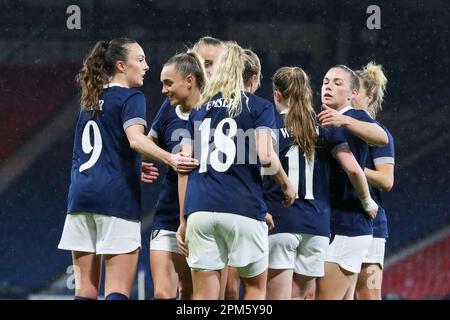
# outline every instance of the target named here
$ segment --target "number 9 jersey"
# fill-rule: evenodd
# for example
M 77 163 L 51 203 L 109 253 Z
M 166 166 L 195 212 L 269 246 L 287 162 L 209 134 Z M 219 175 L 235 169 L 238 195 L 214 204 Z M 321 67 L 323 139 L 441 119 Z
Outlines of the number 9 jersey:
M 275 126 L 275 117 L 273 104 L 267 100 L 246 92 L 248 99 L 242 98 L 242 112 L 234 118 L 229 117 L 227 102 L 218 94 L 196 111 L 191 112 L 187 128 L 194 139 L 194 157 L 199 160 L 200 166 L 189 175 L 185 204 L 185 215 L 198 211 L 223 212 L 241 215 L 264 222 L 267 208 L 263 198 L 262 181 L 259 162 L 256 154 L 255 132 L 259 130 L 272 130 Z M 182 144 L 193 143 L 184 140 Z
M 126 128 L 133 125 L 141 125 L 146 126 L 146 104 L 144 95 L 136 89 L 125 88 L 112 83 L 103 90 L 100 102 L 101 110 L 91 119 L 89 114 L 81 110 L 78 119 L 75 135 L 73 151 L 70 188 L 69 188 L 67 213 L 87 212 L 117 217 L 132 220 L 141 220 L 140 190 L 141 156 L 131 148 L 125 132 Z

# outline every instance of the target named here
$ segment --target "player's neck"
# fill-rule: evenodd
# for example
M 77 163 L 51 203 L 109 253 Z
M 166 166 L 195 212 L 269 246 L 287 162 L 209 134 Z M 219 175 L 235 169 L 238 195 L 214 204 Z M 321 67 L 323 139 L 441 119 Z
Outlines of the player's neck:
M 128 82 L 125 77 L 121 74 L 116 74 L 116 75 L 109 79 L 109 83 L 117 83 L 123 86 L 123 87 L 130 88 L 130 86 Z
M 191 111 L 194 106 L 198 103 L 200 97 L 200 93 L 198 90 L 194 89 L 195 90 L 186 100 L 186 101 L 185 105 L 180 105 L 182 112 L 186 112 L 187 113 Z
M 340 111 L 343 110 L 343 109 L 348 107 L 352 105 L 351 104 L 349 101 L 349 103 L 343 104 L 339 106 L 335 106 L 337 107 L 330 105 L 329 106 L 329 107 L 336 110 L 336 111 Z

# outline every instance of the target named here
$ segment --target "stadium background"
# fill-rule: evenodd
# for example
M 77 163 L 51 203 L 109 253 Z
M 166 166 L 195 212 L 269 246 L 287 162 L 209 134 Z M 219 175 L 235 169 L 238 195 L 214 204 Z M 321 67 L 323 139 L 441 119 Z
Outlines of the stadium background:
M 137 39 L 144 49 L 150 68 L 143 88 L 148 104 L 148 121 L 152 120 L 163 99 L 159 77 L 162 64 L 172 55 L 183 50 L 202 36 L 208 35 L 227 40 L 236 40 L 241 46 L 253 49 L 261 59 L 264 77 L 258 94 L 269 99 L 272 93 L 270 77 L 278 67 L 286 65 L 301 66 L 309 73 L 315 94 L 315 106 L 319 106 L 321 80 L 328 68 L 336 64 L 346 64 L 356 70 L 372 59 L 384 66 L 389 81 L 387 95 L 380 121 L 389 128 L 396 140 L 396 168 L 394 188 L 385 198 L 390 234 L 388 241 L 383 296 L 388 299 L 441 299 L 450 297 L 450 170 L 447 166 L 450 158 L 449 94 L 450 36 L 449 28 L 450 6 L 446 0 L 416 1 L 282 1 L 198 0 L 194 1 L 48 0 L 41 2 L 30 0 L 12 1 L 0 0 L 0 270 L 0 298 L 38 299 L 71 297 L 72 278 L 70 253 L 56 249 L 64 223 L 75 122 L 79 106 L 74 78 L 83 58 L 97 40 L 126 36 Z M 133 298 L 151 298 L 153 289 L 149 272 L 148 245 L 153 210 L 160 185 L 143 186 L 143 203 L 145 210 L 143 225 L 143 246 Z M 81 10 L 81 30 L 69 30 L 66 25 L 68 5 L 78 5 Z M 381 30 L 368 30 L 366 23 L 370 15 L 365 11 L 373 3 L 381 8 Z

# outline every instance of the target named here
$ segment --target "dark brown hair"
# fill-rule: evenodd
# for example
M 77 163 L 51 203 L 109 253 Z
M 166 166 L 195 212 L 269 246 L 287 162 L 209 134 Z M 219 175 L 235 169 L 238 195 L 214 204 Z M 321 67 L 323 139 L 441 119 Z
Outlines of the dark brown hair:
M 128 51 L 127 45 L 135 43 L 137 42 L 135 40 L 126 38 L 116 38 L 109 42 L 103 41 L 98 41 L 94 47 L 84 60 L 83 65 L 76 78 L 77 83 L 81 89 L 81 104 L 84 112 L 95 112 L 100 110 L 100 106 L 99 102 L 103 88 L 109 82 L 109 78 L 114 76 L 115 72 L 115 65 L 117 60 L 127 61 Z

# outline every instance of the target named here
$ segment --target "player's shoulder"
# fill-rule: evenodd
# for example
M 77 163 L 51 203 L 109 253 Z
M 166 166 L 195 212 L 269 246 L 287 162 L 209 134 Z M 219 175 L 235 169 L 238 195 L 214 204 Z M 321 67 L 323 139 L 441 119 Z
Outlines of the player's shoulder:
M 379 123 L 377 123 L 381 126 L 388 136 L 388 140 L 391 142 L 392 141 L 393 143 L 394 139 L 393 136 L 386 126 Z
M 262 97 L 256 95 L 249 92 L 245 92 L 245 95 L 248 97 L 250 106 L 254 106 L 258 107 L 265 106 L 272 106 L 272 103 L 268 100 Z
M 162 116 L 167 116 L 174 112 L 174 109 L 170 103 L 169 99 L 167 98 L 166 98 L 161 105 L 158 111 L 159 115 Z
M 356 109 L 352 108 L 346 113 L 345 114 L 350 116 L 355 119 L 367 122 L 373 123 L 377 123 L 377 121 L 372 118 L 367 111 L 359 109 Z

